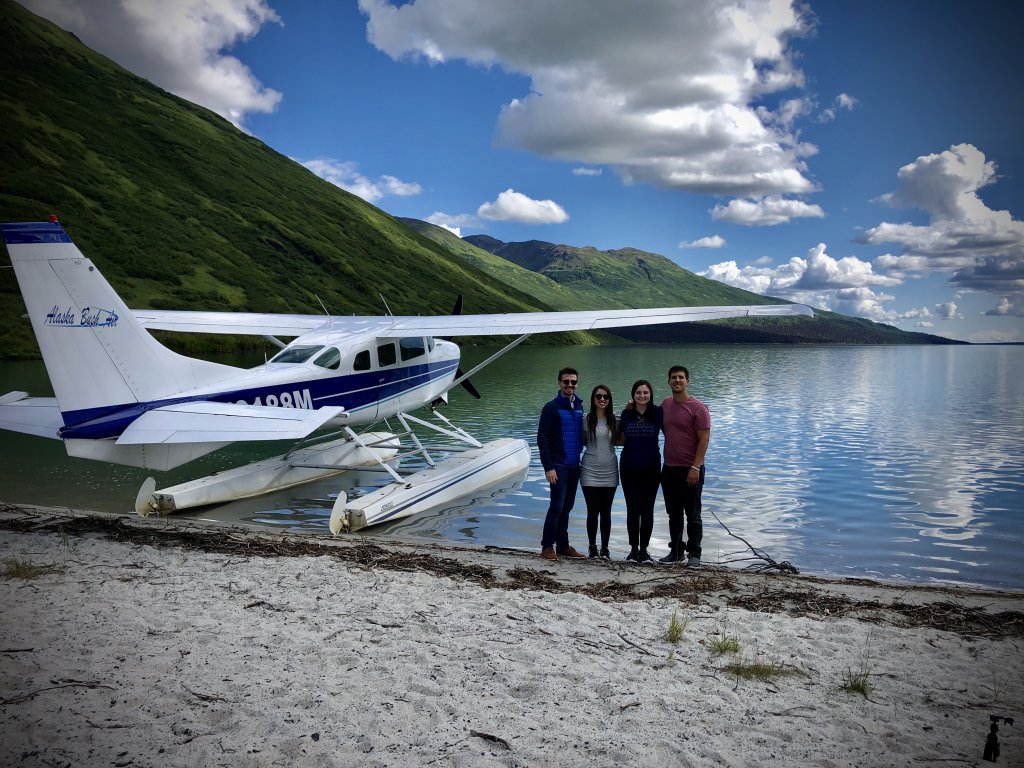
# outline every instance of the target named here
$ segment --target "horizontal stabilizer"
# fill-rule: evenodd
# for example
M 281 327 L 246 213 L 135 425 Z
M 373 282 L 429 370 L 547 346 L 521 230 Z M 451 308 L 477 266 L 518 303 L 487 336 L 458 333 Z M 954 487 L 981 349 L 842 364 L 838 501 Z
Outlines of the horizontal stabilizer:
M 56 398 L 25 397 L 23 393 L 10 393 L 0 398 L 0 429 L 2 429 L 49 438 L 59 439 L 58 431 L 65 426 Z
M 200 401 L 193 401 L 162 407 L 147 412 L 131 423 L 117 440 L 117 445 L 122 445 L 282 440 L 294 440 L 304 438 L 344 412 L 341 406 L 326 407 L 314 410 Z

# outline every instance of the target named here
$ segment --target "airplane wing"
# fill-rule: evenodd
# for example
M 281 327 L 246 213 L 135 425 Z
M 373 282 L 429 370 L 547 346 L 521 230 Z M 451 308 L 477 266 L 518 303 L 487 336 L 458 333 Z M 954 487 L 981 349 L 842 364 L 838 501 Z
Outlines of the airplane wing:
M 132 313 L 146 329 L 198 333 L 299 336 L 331 323 L 331 318 L 321 315 L 295 315 L 262 313 L 153 310 L 133 310 Z M 380 318 L 367 318 L 378 322 Z
M 813 311 L 803 304 L 765 304 L 740 306 L 706 306 L 663 308 L 434 316 L 371 316 L 328 318 L 322 315 L 280 315 L 253 313 L 198 312 L 158 310 L 131 310 L 147 329 L 206 333 L 299 336 L 314 330 L 371 333 L 384 337 L 505 335 L 601 329 L 743 317 L 813 316 Z
M 386 336 L 418 335 L 459 336 L 505 335 L 603 329 L 697 321 L 738 317 L 802 315 L 814 316 L 812 310 L 804 305 L 789 304 L 767 305 L 688 307 L 641 309 L 463 315 L 430 317 L 394 317 L 390 328 L 379 335 Z
M 193 401 L 163 407 L 146 412 L 128 426 L 117 440 L 118 444 L 191 443 L 302 439 L 344 412 L 340 405 L 312 410 L 201 401 Z
M 56 398 L 29 397 L 23 392 L 13 392 L 0 397 L 0 429 L 7 430 L 49 438 L 59 439 L 58 431 L 65 426 Z

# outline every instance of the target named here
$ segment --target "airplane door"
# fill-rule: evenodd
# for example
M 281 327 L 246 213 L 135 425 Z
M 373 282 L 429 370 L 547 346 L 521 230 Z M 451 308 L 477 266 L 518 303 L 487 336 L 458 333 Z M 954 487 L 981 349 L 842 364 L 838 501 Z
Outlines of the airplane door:
M 376 356 L 377 368 L 375 372 L 375 383 L 376 417 L 384 415 L 391 415 L 390 407 L 393 403 L 400 383 L 396 381 L 398 356 L 396 345 L 394 341 L 379 344 L 376 349 Z
M 353 359 L 353 371 L 358 377 L 354 396 L 354 402 L 349 406 L 350 410 L 357 410 L 361 421 L 371 422 L 375 420 L 378 412 L 380 375 L 379 366 L 375 365 L 376 360 L 371 361 L 371 350 L 365 349 L 356 353 Z

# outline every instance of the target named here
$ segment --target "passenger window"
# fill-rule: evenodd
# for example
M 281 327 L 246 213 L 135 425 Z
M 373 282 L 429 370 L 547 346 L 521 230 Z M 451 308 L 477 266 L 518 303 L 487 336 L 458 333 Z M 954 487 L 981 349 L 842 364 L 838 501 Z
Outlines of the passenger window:
M 371 366 L 370 354 L 369 350 L 362 350 L 355 357 L 353 365 L 353 371 L 361 371 L 370 370 Z
M 340 366 L 341 354 L 336 348 L 331 347 L 314 360 L 314 364 L 326 369 L 335 370 Z
M 403 362 L 423 355 L 425 351 L 422 337 L 415 337 L 413 338 L 402 338 L 399 343 L 401 350 L 401 358 Z
M 397 361 L 395 346 L 392 342 L 388 344 L 377 346 L 378 365 L 382 367 L 394 365 Z

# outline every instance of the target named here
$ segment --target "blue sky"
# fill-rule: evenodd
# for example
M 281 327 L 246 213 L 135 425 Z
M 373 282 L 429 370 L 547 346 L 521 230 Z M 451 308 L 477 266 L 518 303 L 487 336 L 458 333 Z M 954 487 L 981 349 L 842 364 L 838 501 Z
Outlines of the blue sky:
M 1024 28 L 1024 5 L 999 1 L 905 0 L 889 3 L 681 0 L 424 0 L 395 4 L 380 0 L 172 0 L 147 2 L 34 0 L 26 6 L 77 34 L 86 44 L 166 89 L 215 110 L 272 147 L 394 215 L 425 219 L 467 235 L 483 233 L 506 241 L 540 240 L 606 249 L 630 246 L 662 254 L 698 274 L 766 294 L 957 339 L 1024 341 L 1024 88 L 1024 49 L 1014 37 Z

